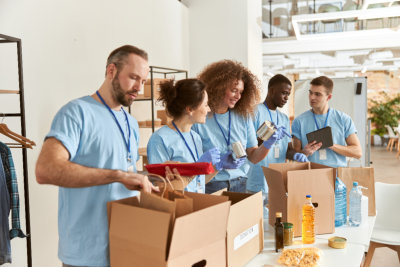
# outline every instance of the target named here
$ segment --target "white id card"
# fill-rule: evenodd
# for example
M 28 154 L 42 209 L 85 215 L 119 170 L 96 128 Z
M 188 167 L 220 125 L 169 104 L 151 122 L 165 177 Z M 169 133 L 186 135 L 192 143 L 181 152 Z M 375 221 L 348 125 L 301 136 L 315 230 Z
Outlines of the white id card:
M 322 149 L 320 150 L 319 151 L 319 159 L 322 160 L 326 160 L 327 158 L 326 149 Z
M 274 158 L 279 158 L 280 148 L 280 147 L 276 145 L 275 147 L 274 145 Z
M 134 172 L 134 169 L 133 165 L 130 165 L 128 168 L 128 172 Z

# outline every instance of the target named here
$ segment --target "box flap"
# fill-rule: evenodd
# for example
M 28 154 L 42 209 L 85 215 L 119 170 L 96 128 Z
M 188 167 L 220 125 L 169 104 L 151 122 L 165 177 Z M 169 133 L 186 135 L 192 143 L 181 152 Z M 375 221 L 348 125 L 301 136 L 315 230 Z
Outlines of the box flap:
M 374 173 L 374 169 L 370 167 L 355 167 L 353 168 L 338 168 L 338 176 L 345 184 L 347 188 L 347 214 L 349 211 L 349 193 L 352 187 L 352 182 L 354 181 L 358 182 L 362 186 L 369 188 L 367 189 L 362 189 L 363 195 L 368 197 L 368 216 L 376 216 L 375 195 L 375 186 Z
M 335 186 L 332 168 L 326 168 L 324 169 L 303 170 L 291 171 L 288 172 L 288 216 L 287 221 L 293 223 L 295 236 L 301 236 L 302 212 L 302 207 L 305 202 L 305 196 L 309 194 L 312 195 L 312 203 L 318 203 L 316 210 L 316 233 L 320 234 L 327 233 L 334 233 L 334 184 Z
M 131 198 L 126 198 L 118 200 L 113 201 L 111 202 L 107 202 L 107 206 L 108 224 L 108 228 L 110 228 L 111 216 L 111 205 L 112 203 L 116 203 L 125 204 L 133 206 L 139 206 L 139 201 L 138 197 L 129 197 Z
M 165 260 L 167 249 L 167 241 L 171 216 L 170 214 L 163 212 L 156 211 L 114 202 L 111 202 L 111 220 L 109 232 L 110 242 L 110 248 L 111 260 L 113 255 L 120 255 L 118 252 L 115 254 L 115 250 L 124 250 L 132 254 L 144 255 L 146 257 L 152 257 L 158 260 Z
M 185 192 L 185 195 L 193 199 L 193 210 L 196 211 L 221 203 L 228 201 L 230 199 L 226 196 L 221 196 L 206 194 L 202 194 L 190 192 Z
M 268 186 L 269 190 L 268 195 L 269 220 L 269 224 L 273 225 L 275 221 L 275 216 L 276 212 L 282 212 L 283 216 L 283 221 L 286 221 L 287 199 L 286 191 L 284 183 L 284 175 L 286 178 L 286 172 L 283 171 L 280 165 L 276 164 L 271 164 L 269 166 L 274 165 L 273 168 L 275 169 L 263 167 L 264 176 L 267 181 Z M 280 170 L 276 170 L 277 167 Z
M 228 262 L 228 266 L 242 266 L 257 254 L 263 250 L 264 244 L 263 213 L 263 204 L 262 193 L 260 192 L 253 194 L 249 194 L 233 192 L 222 192 L 223 195 L 227 195 L 232 202 L 230 210 L 227 231 L 227 240 Z
M 171 241 L 168 259 L 176 258 L 195 249 L 203 247 L 225 238 L 228 217 L 230 205 L 230 201 L 226 201 L 184 216 L 180 217 L 175 220 L 175 223 Z
M 302 163 L 298 162 L 292 162 L 288 163 L 273 163 L 269 164 L 268 168 L 266 169 L 270 169 L 278 171 L 281 175 L 284 182 L 285 190 L 287 193 L 287 173 L 288 171 L 297 170 L 303 170 L 310 169 L 310 162 L 306 162 Z M 265 177 L 267 177 L 266 174 Z

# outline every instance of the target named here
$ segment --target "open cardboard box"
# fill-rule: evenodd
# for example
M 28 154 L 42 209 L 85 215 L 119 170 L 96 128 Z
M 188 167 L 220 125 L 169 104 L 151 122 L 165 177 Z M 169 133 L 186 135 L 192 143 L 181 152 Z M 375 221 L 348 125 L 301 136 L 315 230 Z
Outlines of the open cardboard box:
M 186 195 L 193 199 L 193 212 L 183 216 L 176 218 L 172 226 L 170 225 L 171 213 L 142 208 L 137 197 L 128 198 L 107 203 L 109 223 L 110 255 L 110 262 L 112 267 L 151 266 L 191 266 L 195 264 L 201 264 L 198 266 L 214 266 L 218 267 L 226 265 L 226 250 L 225 237 L 230 204 L 228 197 L 185 192 Z
M 301 236 L 302 214 L 302 208 L 306 200 L 305 195 L 312 195 L 312 202 L 319 204 L 316 208 L 315 228 L 316 234 L 334 233 L 335 227 L 334 223 L 335 207 L 334 191 L 335 183 L 335 169 L 330 167 L 314 163 L 308 162 L 302 163 L 294 162 L 292 163 L 283 163 L 269 164 L 269 168 L 263 167 L 263 171 L 267 181 L 269 189 L 268 197 L 269 203 L 269 224 L 274 226 L 276 212 L 282 212 L 282 220 L 285 222 L 290 222 L 294 224 L 294 236 Z
M 338 168 L 338 176 L 345 184 L 347 188 L 347 214 L 349 211 L 349 193 L 353 186 L 352 184 L 354 180 L 360 185 L 367 189 L 362 189 L 363 195 L 368 197 L 368 216 L 376 216 L 375 195 L 375 186 L 374 173 L 374 169 L 370 167 L 352 167 L 350 168 Z
M 215 195 L 220 195 L 229 197 L 231 204 L 228 221 L 226 243 L 227 255 L 227 266 L 231 267 L 238 266 L 243 266 L 254 257 L 263 250 L 264 244 L 263 213 L 263 201 L 261 191 L 255 194 L 251 194 L 234 192 L 229 192 L 225 189 L 212 193 Z

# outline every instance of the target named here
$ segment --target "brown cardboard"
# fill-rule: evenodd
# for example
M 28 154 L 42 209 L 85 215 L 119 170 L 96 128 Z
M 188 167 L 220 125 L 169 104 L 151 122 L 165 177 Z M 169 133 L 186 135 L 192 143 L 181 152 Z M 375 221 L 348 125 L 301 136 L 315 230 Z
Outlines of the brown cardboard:
M 190 266 L 204 260 L 208 266 L 226 266 L 225 238 L 230 202 L 227 197 L 184 192 L 187 196 L 193 199 L 194 212 L 175 219 L 173 226 L 170 225 L 171 213 L 143 208 L 136 197 L 117 201 L 109 202 L 108 206 L 110 247 L 110 254 L 111 266 L 115 267 L 136 266 Z M 172 237 L 168 243 L 168 236 Z
M 349 211 L 349 193 L 353 186 L 352 184 L 354 180 L 360 185 L 368 189 L 362 189 L 363 195 L 368 197 L 368 216 L 376 216 L 375 195 L 375 186 L 374 173 L 374 169 L 370 167 L 360 167 L 356 168 L 350 167 L 352 168 L 338 168 L 338 177 L 345 183 L 347 190 L 347 214 Z
M 275 221 L 275 216 L 276 212 L 282 212 L 282 218 L 284 222 L 290 222 L 294 224 L 294 236 L 301 236 L 302 207 L 305 202 L 305 196 L 309 194 L 312 196 L 312 203 L 318 203 L 316 214 L 315 228 L 316 234 L 334 233 L 334 196 L 335 174 L 335 169 L 330 167 L 314 163 L 307 162 L 303 163 L 294 162 L 292 163 L 284 163 L 270 164 L 268 168 L 263 167 L 264 174 L 268 183 L 269 191 L 268 197 L 269 201 L 269 224 L 273 225 Z
M 226 242 L 227 256 L 227 266 L 232 267 L 239 266 L 243 266 L 254 257 L 263 250 L 264 244 L 263 213 L 263 203 L 261 191 L 255 194 L 250 194 L 233 192 L 229 192 L 224 189 L 213 193 L 216 195 L 228 196 L 231 203 L 228 222 Z
M 157 78 L 153 78 L 153 97 L 154 99 L 158 99 L 159 96 L 160 86 L 161 83 L 168 80 L 168 79 Z M 147 80 L 144 85 L 144 97 L 151 97 L 151 80 Z

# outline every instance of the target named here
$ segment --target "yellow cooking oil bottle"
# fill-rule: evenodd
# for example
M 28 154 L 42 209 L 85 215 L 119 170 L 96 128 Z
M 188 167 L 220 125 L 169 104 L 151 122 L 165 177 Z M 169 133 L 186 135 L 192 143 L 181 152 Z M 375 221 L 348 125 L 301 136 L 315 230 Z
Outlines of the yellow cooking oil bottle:
M 311 195 L 306 195 L 306 200 L 304 206 L 303 204 L 302 213 L 302 240 L 303 244 L 311 244 L 315 242 L 315 209 L 311 201 Z

